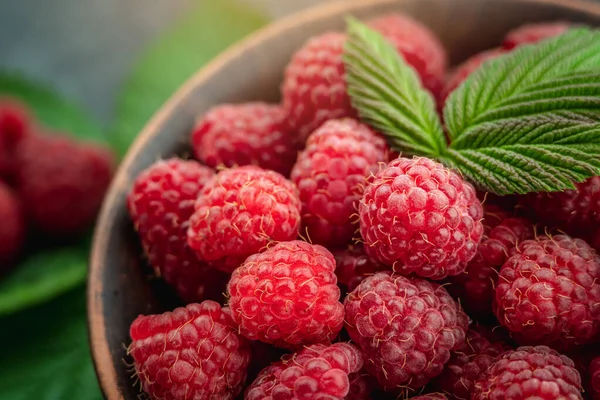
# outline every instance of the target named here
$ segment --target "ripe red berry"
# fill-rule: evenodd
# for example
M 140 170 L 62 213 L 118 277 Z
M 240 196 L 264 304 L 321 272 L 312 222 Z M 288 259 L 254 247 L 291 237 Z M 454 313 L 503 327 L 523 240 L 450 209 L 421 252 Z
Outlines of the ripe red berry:
M 536 399 L 544 400 L 565 399 L 575 400 L 583 398 L 581 392 L 581 381 L 580 376 L 570 359 L 545 346 L 538 346 L 534 347 L 521 347 L 515 350 L 508 351 L 499 357 L 475 384 L 471 400 L 490 400 L 511 399 L 515 400 Z
M 350 245 L 347 249 L 337 251 L 333 253 L 336 260 L 336 274 L 338 279 L 338 283 L 346 287 L 348 292 L 352 291 L 367 277 L 373 275 L 378 272 L 386 271 L 391 268 L 374 260 L 367 255 L 362 244 Z
M 600 220 L 600 177 L 593 177 L 577 185 L 577 189 L 558 192 L 546 192 L 534 193 L 521 197 L 521 206 L 530 211 L 546 226 L 562 230 L 574 236 L 589 239 L 599 230 Z
M 205 301 L 200 304 L 193 304 L 163 314 L 144 316 L 139 316 L 130 327 L 131 344 L 128 350 L 134 361 L 135 371 L 143 390 L 153 399 L 183 400 L 188 399 L 234 399 L 240 392 L 245 379 L 250 356 L 249 345 L 245 339 L 237 335 L 231 317 L 217 302 Z
M 331 247 L 342 247 L 351 242 L 358 225 L 352 221 L 352 215 L 356 213 L 356 207 L 361 197 L 368 177 L 379 169 L 379 164 L 387 161 L 389 149 L 383 137 L 373 131 L 367 126 L 351 119 L 329 120 L 309 136 L 305 149 L 300 155 L 291 173 L 291 178 L 299 190 L 302 203 L 302 217 L 303 229 L 313 243 Z
M 418 389 L 442 372 L 444 364 L 450 359 L 450 352 L 459 348 L 463 345 L 469 319 L 444 288 L 434 283 L 421 279 L 390 275 L 389 273 L 379 273 L 365 279 L 345 300 L 346 328 L 351 338 L 360 348 L 365 358 L 365 367 L 367 372 L 374 376 L 382 387 L 388 390 L 407 389 Z
M 473 389 L 475 383 L 488 368 L 491 365 L 495 362 L 498 356 L 510 348 L 505 343 L 499 342 L 491 342 L 477 329 L 470 328 L 467 332 L 465 343 L 459 348 L 453 352 L 449 361 L 445 366 L 442 374 L 435 378 L 433 385 L 436 389 L 444 393 L 449 393 L 451 398 L 459 400 L 468 400 Z
M 13 183 L 16 174 L 15 155 L 19 143 L 29 134 L 31 118 L 23 105 L 11 99 L 0 99 L 0 177 L 8 182 Z
M 311 133 L 327 120 L 348 117 L 356 117 L 356 112 L 352 107 L 347 92 L 344 67 L 342 57 L 346 36 L 341 33 L 330 32 L 310 39 L 294 54 L 286 69 L 282 89 L 283 106 L 288 115 L 288 121 L 302 142 Z M 439 89 L 446 65 L 446 56 L 442 46 L 434 35 L 423 25 L 405 16 L 395 14 L 370 21 L 371 26 L 382 33 L 402 54 L 406 60 L 420 75 L 426 87 L 433 90 Z
M 281 106 L 258 102 L 239 104 L 223 104 L 211 109 L 199 119 L 192 134 L 192 143 L 194 152 L 197 158 L 210 166 L 215 167 L 222 165 L 229 167 L 248 165 L 256 165 L 266 169 L 271 169 L 284 175 L 288 175 L 297 155 L 297 151 L 293 136 L 286 124 L 286 114 Z
M 442 44 L 432 31 L 421 23 L 405 15 L 396 13 L 373 19 L 367 22 L 369 26 L 383 35 L 398 51 L 409 65 L 413 67 L 421 78 L 423 86 L 434 94 L 438 95 L 442 85 L 447 66 L 447 54 Z
M 600 355 L 592 360 L 590 364 L 588 369 L 590 377 L 590 386 L 592 391 L 591 395 L 593 400 L 597 400 L 600 399 Z
M 508 213 L 491 206 L 486 206 L 484 216 L 484 236 L 478 247 L 477 254 L 468 264 L 464 272 L 448 279 L 451 284 L 446 288 L 454 297 L 458 298 L 465 309 L 471 316 L 486 317 L 492 314 L 492 302 L 499 270 L 506 260 L 512 248 L 525 240 L 534 238 L 534 230 L 532 224 L 524 218 L 508 217 Z
M 3 221 L 0 225 L 0 273 L 3 272 L 11 266 L 22 249 L 25 233 L 25 222 L 23 217 L 22 210 L 17 197 L 13 191 L 4 183 L 0 182 L 0 221 Z
M 452 91 L 454 91 L 464 80 L 481 66 L 485 62 L 495 58 L 505 53 L 505 50 L 500 48 L 496 48 L 488 50 L 476 54 L 465 61 L 455 68 L 446 81 L 443 88 L 441 98 L 443 103 Z
M 514 253 L 501 268 L 495 295 L 494 311 L 500 323 L 510 330 L 514 339 L 521 344 L 543 344 L 560 349 L 565 349 L 599 339 L 600 327 L 600 257 L 588 244 L 581 240 L 562 235 L 551 237 L 544 237 L 526 241 L 514 248 Z
M 416 396 L 409 398 L 412 400 L 447 400 L 448 398 L 447 396 L 441 393 L 430 393 L 422 395 Z
M 240 333 L 250 339 L 273 344 L 279 347 L 294 348 L 313 343 L 329 342 L 336 337 L 343 325 L 344 315 L 343 305 L 339 302 L 340 294 L 335 273 L 335 261 L 333 255 L 325 248 L 300 241 L 281 242 L 260 253 L 249 257 L 232 275 L 228 285 L 229 303 L 234 320 L 238 323 Z
M 218 300 L 224 291 L 228 276 L 209 267 L 206 263 L 199 260 L 196 254 L 187 244 L 187 232 L 190 217 L 194 211 L 194 205 L 199 192 L 214 175 L 213 170 L 194 161 L 186 161 L 175 157 L 168 160 L 161 160 L 155 163 L 138 175 L 127 198 L 128 209 L 136 230 L 139 235 L 150 265 L 154 267 L 157 276 L 161 277 L 174 288 L 180 297 L 186 302 L 196 302 L 207 298 Z
M 502 44 L 505 49 L 510 50 L 525 44 L 532 44 L 564 33 L 573 25 L 567 22 L 556 21 L 554 22 L 547 22 L 527 24 L 512 30 L 506 35 Z
M 363 360 L 359 351 L 353 345 L 339 342 L 332 345 L 316 344 L 310 346 L 295 354 L 283 357 L 281 361 L 272 365 L 261 372 L 258 377 L 247 390 L 244 399 L 249 400 L 303 399 L 318 400 L 342 400 L 347 399 L 350 392 L 351 383 L 363 365 Z
M 222 171 L 206 184 L 199 196 L 195 206 L 195 213 L 191 216 L 188 234 L 188 243 L 197 253 L 200 258 L 227 272 L 233 271 L 249 256 L 262 250 L 271 242 L 294 240 L 298 236 L 300 224 L 300 201 L 293 185 L 280 174 L 253 166 L 246 166 Z
M 483 210 L 473 187 L 454 172 L 428 158 L 399 158 L 389 163 L 366 188 L 359 207 L 360 229 L 367 254 L 379 261 L 393 267 L 394 271 L 404 274 L 414 274 L 432 279 L 440 279 L 463 272 L 467 264 L 476 254 L 478 245 L 483 233 L 483 226 L 481 222 Z
M 73 139 L 62 135 L 29 135 L 20 143 L 16 157 L 18 170 L 18 191 L 27 216 L 31 223 L 44 233 L 62 235 L 71 235 L 79 233 L 88 228 L 92 224 L 101 205 L 106 191 L 111 180 L 114 166 L 114 157 L 107 148 L 94 144 L 77 142 Z

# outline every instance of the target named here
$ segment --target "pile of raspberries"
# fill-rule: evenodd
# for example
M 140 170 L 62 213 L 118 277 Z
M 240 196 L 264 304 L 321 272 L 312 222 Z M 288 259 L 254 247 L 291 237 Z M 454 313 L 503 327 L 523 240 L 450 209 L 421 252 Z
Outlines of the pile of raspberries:
M 12 98 L 1 98 L 0 103 L 0 276 L 15 266 L 23 254 L 50 242 L 61 243 L 76 237 L 90 228 L 101 205 L 106 190 L 111 180 L 115 164 L 113 154 L 104 146 L 76 140 L 66 134 L 50 132 L 38 123 L 24 104 Z
M 140 316 L 131 324 L 128 352 L 141 388 L 150 399 L 342 400 L 388 399 L 579 399 L 600 397 L 600 300 L 600 257 L 593 246 L 600 246 L 600 176 L 579 184 L 578 190 L 505 197 L 479 192 L 459 175 L 430 158 L 405 158 L 391 151 L 383 136 L 358 120 L 347 95 L 342 56 L 345 34 L 333 32 L 314 37 L 293 55 L 285 72 L 281 104 L 252 103 L 219 105 L 199 117 L 190 138 L 195 159 L 173 158 L 157 161 L 138 176 L 128 195 L 128 209 L 150 265 L 186 305 L 164 314 Z M 392 14 L 367 22 L 385 36 L 420 76 L 424 85 L 439 102 L 485 60 L 570 29 L 566 23 L 529 25 L 510 32 L 501 47 L 474 56 L 448 75 L 446 51 L 431 31 L 407 16 Z

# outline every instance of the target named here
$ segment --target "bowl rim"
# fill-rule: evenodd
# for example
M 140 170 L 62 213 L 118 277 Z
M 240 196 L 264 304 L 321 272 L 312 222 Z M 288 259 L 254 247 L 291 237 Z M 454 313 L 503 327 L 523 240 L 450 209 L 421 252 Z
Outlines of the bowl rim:
M 127 172 L 143 148 L 157 135 L 173 113 L 193 92 L 194 88 L 209 79 L 225 65 L 240 56 L 248 49 L 260 45 L 264 40 L 311 21 L 323 19 L 343 13 L 351 13 L 359 9 L 399 2 L 403 0 L 338 0 L 325 4 L 317 5 L 273 21 L 230 46 L 188 78 L 152 116 L 137 136 L 119 165 L 103 202 L 95 227 L 90 255 L 86 294 L 88 335 L 92 358 L 98 381 L 105 398 L 111 400 L 124 399 L 118 385 L 117 376 L 107 338 L 102 297 L 103 289 L 102 275 L 104 268 L 104 255 L 101 249 L 107 248 L 108 233 L 113 222 L 111 212 L 117 200 L 130 183 Z M 512 0 L 518 3 L 556 5 L 564 8 L 600 16 L 600 3 L 595 3 L 589 0 Z

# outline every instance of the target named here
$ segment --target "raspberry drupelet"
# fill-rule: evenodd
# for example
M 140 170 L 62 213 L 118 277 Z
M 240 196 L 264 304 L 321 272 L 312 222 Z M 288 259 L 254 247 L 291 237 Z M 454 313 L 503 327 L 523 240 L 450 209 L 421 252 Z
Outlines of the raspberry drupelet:
M 340 301 L 340 291 L 335 274 L 335 258 L 326 248 L 301 241 L 281 242 L 261 253 L 251 256 L 238 268 L 234 271 L 228 284 L 229 304 L 234 319 L 239 325 L 240 333 L 250 339 L 258 340 L 286 348 L 295 348 L 314 343 L 329 342 L 335 338 L 342 328 L 344 317 L 344 309 Z
M 387 167 L 380 172 L 365 189 L 364 194 L 359 206 L 360 232 L 364 241 L 366 252 L 376 260 L 393 267 L 394 271 L 405 275 L 413 273 L 419 276 L 434 279 L 441 279 L 463 272 L 467 264 L 476 254 L 483 232 L 482 218 L 483 214 L 482 206 L 472 185 L 466 182 L 457 174 L 431 159 L 415 157 L 416 158 L 399 158 L 389 163 Z
M 548 400 L 562 399 L 575 400 L 583 399 L 580 375 L 574 367 L 573 361 L 568 358 L 545 346 L 536 346 L 534 347 L 520 347 L 515 350 L 510 350 L 501 355 L 476 382 L 471 396 L 471 400 L 502 400 L 506 399 L 519 400 L 531 399 Z
M 600 356 L 593 358 L 590 364 L 588 370 L 590 378 L 590 385 L 592 400 L 600 400 Z
M 213 170 L 192 160 L 187 161 L 177 158 L 172 158 L 167 160 L 159 160 L 138 175 L 127 198 L 128 209 L 150 264 L 154 269 L 157 276 L 161 277 L 173 287 L 182 300 L 188 303 L 205 299 L 218 300 L 224 291 L 227 279 L 225 274 L 215 270 L 199 260 L 197 254 L 187 245 L 187 233 L 190 218 L 194 211 L 194 205 L 199 192 L 214 175 Z
M 430 393 L 422 395 L 416 396 L 409 398 L 412 400 L 447 400 L 448 398 L 447 396 L 441 393 Z
M 240 393 L 245 380 L 250 357 L 250 349 L 247 341 L 237 334 L 231 316 L 215 301 L 205 301 L 200 304 L 191 304 L 183 308 L 178 308 L 171 312 L 156 315 L 140 316 L 133 322 L 130 328 L 131 343 L 128 350 L 134 361 L 135 371 L 143 390 L 153 399 L 175 400 L 198 399 L 217 399 L 232 400 Z
M 198 120 L 192 134 L 192 143 L 195 156 L 200 160 L 212 167 L 224 166 L 229 167 L 248 165 L 255 165 L 278 172 L 287 177 L 297 155 L 295 139 L 286 122 L 286 114 L 280 105 L 257 102 L 239 104 L 225 104 L 217 106 L 211 109 Z
M 227 272 L 231 272 L 236 268 L 249 256 L 263 250 L 269 244 L 273 242 L 293 240 L 297 238 L 301 222 L 300 211 L 301 204 L 293 184 L 274 171 L 268 171 L 255 166 L 244 166 L 221 171 L 207 183 L 199 195 L 195 207 L 195 211 L 190 220 L 190 226 L 188 230 L 188 243 L 197 253 L 200 258 Z
M 455 276 L 448 278 L 448 290 L 454 297 L 458 298 L 469 315 L 482 318 L 492 315 L 492 302 L 499 270 L 506 260 L 513 247 L 526 240 L 534 238 L 534 229 L 532 224 L 524 218 L 508 217 L 509 214 L 493 206 L 485 206 L 484 211 L 484 236 L 478 247 L 477 254 L 468 264 L 464 272 Z
M 382 273 L 378 273 L 361 281 L 356 289 L 347 296 L 345 302 L 346 328 L 351 338 L 360 348 L 365 358 L 365 370 L 375 377 L 383 388 L 390 391 L 411 390 L 419 389 L 442 372 L 444 365 L 450 359 L 451 351 L 458 349 L 464 344 L 468 322 L 468 318 L 444 288 L 434 283 L 418 278 L 409 278 Z
M 515 247 L 512 255 L 501 268 L 494 300 L 494 311 L 499 321 L 511 332 L 511 336 L 520 344 L 544 344 L 559 350 L 566 350 L 578 345 L 590 343 L 600 339 L 600 256 L 585 241 L 562 235 L 558 235 L 551 237 L 540 237 L 535 240 L 528 240 Z
M 292 355 L 284 356 L 282 360 L 264 369 L 246 391 L 244 400 L 308 399 L 315 400 L 337 400 L 352 399 L 351 386 L 363 364 L 363 359 L 358 349 L 351 344 L 339 342 L 332 345 L 317 344 L 309 346 Z
M 0 178 L 9 183 L 14 184 L 17 171 L 15 156 L 18 146 L 23 139 L 30 134 L 32 119 L 25 106 L 14 100 L 10 99 L 0 99 Z
M 356 221 L 352 221 L 352 215 L 356 213 L 356 207 L 361 197 L 368 177 L 378 171 L 380 164 L 388 161 L 389 149 L 383 137 L 373 131 L 367 126 L 349 118 L 337 120 L 329 120 L 309 136 L 305 149 L 300 155 L 292 170 L 291 179 L 297 186 L 302 204 L 302 233 L 307 235 L 311 242 L 329 247 L 343 247 L 350 243 L 357 228 Z

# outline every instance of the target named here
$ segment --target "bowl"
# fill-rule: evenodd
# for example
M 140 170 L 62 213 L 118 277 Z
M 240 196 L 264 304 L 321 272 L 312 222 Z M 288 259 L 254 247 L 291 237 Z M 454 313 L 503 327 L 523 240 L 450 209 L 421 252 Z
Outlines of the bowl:
M 212 106 L 226 102 L 241 102 L 253 100 L 277 101 L 284 68 L 292 53 L 311 36 L 330 30 L 344 30 L 344 16 L 352 15 L 363 19 L 394 11 L 408 13 L 428 26 L 439 36 L 449 53 L 451 63 L 455 64 L 478 51 L 498 45 L 507 30 L 528 22 L 551 20 L 563 20 L 600 25 L 600 5 L 589 1 L 563 0 L 354 0 L 327 4 L 281 20 L 254 34 L 225 52 L 185 83 L 153 118 L 139 135 L 120 167 L 105 200 L 95 231 L 88 284 L 88 312 L 91 349 L 99 381 L 105 397 L 110 400 L 138 398 L 139 389 L 134 387 L 131 372 L 125 361 L 129 325 L 137 315 L 166 311 L 176 306 L 177 302 L 160 282 L 150 279 L 126 209 L 126 195 L 134 177 L 160 157 L 169 157 L 186 151 L 190 131 L 196 117 Z

